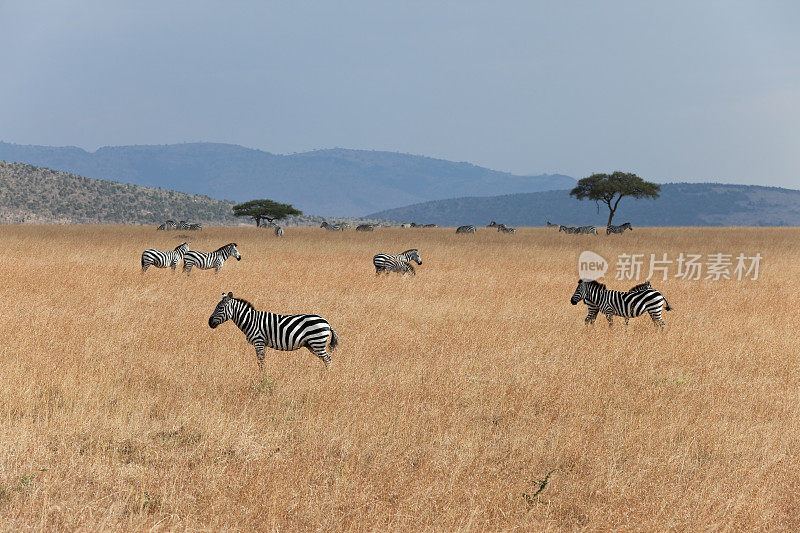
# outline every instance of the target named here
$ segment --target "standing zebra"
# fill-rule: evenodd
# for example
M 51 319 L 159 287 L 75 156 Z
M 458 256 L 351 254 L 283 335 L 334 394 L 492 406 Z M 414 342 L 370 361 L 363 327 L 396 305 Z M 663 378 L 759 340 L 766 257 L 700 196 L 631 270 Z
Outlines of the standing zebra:
M 463 234 L 472 233 L 472 234 L 476 233 L 476 227 L 473 225 L 466 225 L 462 226 L 459 226 L 456 230 L 456 234 Z
M 498 223 L 497 225 L 496 221 L 493 220 L 485 227 L 489 228 L 498 227 Z
M 186 229 L 194 231 L 197 231 L 202 230 L 203 226 L 199 223 L 190 223 Z
M 283 237 L 284 235 L 284 230 L 281 226 L 277 225 L 275 225 L 274 228 L 274 233 L 276 237 Z
M 184 242 L 171 251 L 161 251 L 153 249 L 146 250 L 142 253 L 141 262 L 142 274 L 151 266 L 159 268 L 171 267 L 174 271 L 188 250 L 190 242 Z
M 373 258 L 373 263 L 375 267 L 377 276 L 384 272 L 388 275 L 390 272 L 409 273 L 415 276 L 415 271 L 411 263 L 413 261 L 422 266 L 421 258 L 417 249 L 411 249 L 397 255 L 392 255 L 384 253 L 376 254 Z
M 369 232 L 373 231 L 375 226 L 371 224 L 361 224 L 356 227 L 356 231 L 366 232 L 368 231 Z
M 619 226 L 608 225 L 606 229 L 607 231 L 607 235 L 612 234 L 618 234 L 623 233 L 626 229 L 632 231 L 631 223 L 627 222 Z
M 232 320 L 246 336 L 247 341 L 255 347 L 260 371 L 262 370 L 265 356 L 265 347 L 283 351 L 291 351 L 306 347 L 323 362 L 327 370 L 332 357 L 325 348 L 330 337 L 330 352 L 334 351 L 338 344 L 338 336 L 326 319 L 314 314 L 280 315 L 264 311 L 257 311 L 251 303 L 241 298 L 234 298 L 232 292 L 228 292 L 217 305 L 209 319 L 209 326 L 213 329 L 228 320 Z
M 499 232 L 510 234 L 514 234 L 516 233 L 516 229 L 512 227 L 506 226 L 505 224 L 501 224 L 497 226 Z
M 555 224 L 550 223 L 552 222 L 546 221 L 546 227 L 550 228 L 555 227 L 559 227 L 559 225 Z
M 176 230 L 177 228 L 177 223 L 173 220 L 168 220 L 163 223 L 157 227 L 157 230 Z
M 569 226 L 560 225 L 559 228 L 559 232 L 564 232 L 568 234 L 575 234 L 579 233 L 580 229 L 579 227 Z
M 214 268 L 216 273 L 218 274 L 224 263 L 231 255 L 240 261 L 241 257 L 238 251 L 236 243 L 230 243 L 212 252 L 187 251 L 183 258 L 184 261 L 183 270 L 188 276 L 194 266 L 200 269 L 209 269 Z
M 664 297 L 659 291 L 638 286 L 633 288 L 634 292 L 624 292 L 607 289 L 605 285 L 594 280 L 590 281 L 579 280 L 578 285 L 570 301 L 573 306 L 583 300 L 589 311 L 584 323 L 593 324 L 599 311 L 605 313 L 610 328 L 613 324 L 613 315 L 621 316 L 626 319 L 640 316 L 645 312 L 649 313 L 655 326 L 663 328 L 665 324 L 661 316 L 662 307 L 668 311 L 672 309 Z
M 336 225 L 332 225 L 327 222 L 328 221 L 323 221 L 320 227 L 325 229 L 329 231 L 338 231 L 343 230 L 340 226 Z
M 579 234 L 591 234 L 598 235 L 597 227 L 595 226 L 579 226 L 577 229 Z

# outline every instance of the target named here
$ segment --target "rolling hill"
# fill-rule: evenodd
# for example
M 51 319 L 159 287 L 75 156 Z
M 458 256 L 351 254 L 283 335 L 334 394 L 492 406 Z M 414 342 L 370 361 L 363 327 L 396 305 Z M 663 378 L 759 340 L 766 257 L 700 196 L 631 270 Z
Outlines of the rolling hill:
M 360 216 L 371 212 L 419 202 L 463 196 L 482 196 L 572 188 L 576 180 L 563 175 L 522 176 L 496 171 L 466 163 L 459 163 L 427 157 L 390 152 L 340 149 L 321 150 L 287 155 L 278 155 L 230 144 L 192 143 L 173 145 L 103 147 L 92 153 L 73 147 L 55 147 L 20 145 L 0 142 L 0 160 L 29 163 L 94 178 L 121 181 L 149 187 L 160 187 L 223 199 L 241 201 L 264 197 L 293 204 L 303 211 L 325 216 Z
M 706 183 L 663 183 L 660 199 L 654 200 L 623 199 L 614 220 L 616 224 L 628 221 L 637 226 L 711 226 L 734 225 L 761 226 L 800 226 L 800 191 L 771 187 Z M 452 226 L 467 224 L 484 225 L 493 220 L 516 226 L 542 226 L 547 221 L 569 225 L 606 225 L 608 210 L 602 204 L 598 213 L 593 202 L 574 200 L 566 190 L 533 193 L 485 197 L 467 197 L 421 203 L 373 213 L 371 217 Z

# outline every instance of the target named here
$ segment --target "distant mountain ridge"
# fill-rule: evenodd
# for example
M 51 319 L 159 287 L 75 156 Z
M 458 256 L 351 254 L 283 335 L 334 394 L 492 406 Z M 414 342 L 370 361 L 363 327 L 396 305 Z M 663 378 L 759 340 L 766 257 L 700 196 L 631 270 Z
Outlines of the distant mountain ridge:
M 459 163 L 422 156 L 381 151 L 355 150 L 337 148 L 286 155 L 279 155 L 229 144 L 207 143 L 105 147 L 91 153 L 76 147 L 55 147 L 22 145 L 0 142 L 0 159 L 48 167 L 93 178 L 120 181 L 151 187 L 159 187 L 236 201 L 265 197 L 292 204 L 305 212 L 326 216 L 361 216 L 367 213 L 424 201 L 462 196 L 480 196 L 572 188 L 576 181 L 572 178 L 561 174 L 531 176 L 522 176 L 488 169 L 463 162 Z
M 631 198 L 623 198 L 614 219 L 615 224 L 630 222 L 636 226 L 800 226 L 800 191 L 773 187 L 708 183 L 662 183 L 661 196 L 656 200 L 638 200 Z M 602 203 L 598 214 L 594 202 L 577 200 L 569 196 L 568 190 L 483 197 L 467 197 L 421 203 L 374 213 L 370 217 L 453 226 L 467 224 L 484 225 L 493 220 L 515 226 L 542 226 L 548 221 L 556 224 L 605 226 L 608 216 L 608 209 Z

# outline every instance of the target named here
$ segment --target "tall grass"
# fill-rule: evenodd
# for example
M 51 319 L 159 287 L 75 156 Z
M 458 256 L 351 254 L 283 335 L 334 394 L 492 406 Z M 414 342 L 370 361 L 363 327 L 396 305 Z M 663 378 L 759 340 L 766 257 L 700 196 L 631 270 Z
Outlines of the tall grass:
M 0 516 L 1 529 L 275 529 L 288 530 L 731 529 L 800 529 L 800 344 L 797 333 L 798 229 L 637 229 L 620 236 L 567 236 L 551 230 L 522 229 L 515 237 L 481 229 L 475 236 L 456 236 L 452 229 L 328 233 L 318 229 L 288 229 L 284 240 L 256 228 L 212 228 L 191 236 L 192 249 L 209 250 L 237 241 L 243 260 L 227 262 L 219 275 L 197 270 L 189 277 L 166 270 L 139 271 L 139 256 L 145 248 L 173 249 L 176 236 L 140 227 L 0 227 L 0 255 L 3 275 L 0 338 Z M 676 310 L 665 314 L 667 328 L 659 334 L 646 316 L 609 329 L 602 317 L 594 327 L 584 327 L 585 306 L 568 305 L 577 280 L 576 257 L 589 248 L 610 259 L 620 253 L 762 253 L 764 260 L 758 281 L 652 281 Z M 255 352 L 232 323 L 211 331 L 206 322 L 224 290 L 249 299 L 260 309 L 284 313 L 312 312 L 327 317 L 342 339 L 329 372 L 308 351 L 268 352 L 264 373 L 258 373 Z M 378 251 L 396 252 L 419 247 L 423 261 L 415 277 L 375 277 L 370 258 Z M 626 289 L 631 283 L 611 280 L 609 286 Z

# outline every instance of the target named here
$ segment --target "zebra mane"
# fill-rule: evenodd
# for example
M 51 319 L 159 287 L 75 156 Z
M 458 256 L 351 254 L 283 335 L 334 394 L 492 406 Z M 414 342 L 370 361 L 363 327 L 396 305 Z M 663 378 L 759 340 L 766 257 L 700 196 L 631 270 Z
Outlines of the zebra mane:
M 592 280 L 584 283 L 589 286 L 592 287 L 597 287 L 603 290 L 607 290 L 607 289 L 606 285 L 595 280 Z
M 404 255 L 413 252 L 418 252 L 418 249 L 410 249 L 405 251 L 398 255 Z
M 229 243 L 215 250 L 215 252 L 222 252 L 223 250 L 232 246 L 237 246 L 237 244 L 235 243 Z
M 637 285 L 629 289 L 627 292 L 633 292 L 639 290 L 643 290 L 650 287 L 650 285 L 649 280 L 645 282 Z
M 234 297 L 232 299 L 237 301 L 252 309 L 255 309 L 255 307 L 252 303 L 245 299 L 240 297 Z

